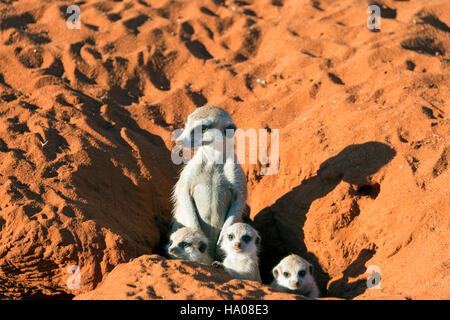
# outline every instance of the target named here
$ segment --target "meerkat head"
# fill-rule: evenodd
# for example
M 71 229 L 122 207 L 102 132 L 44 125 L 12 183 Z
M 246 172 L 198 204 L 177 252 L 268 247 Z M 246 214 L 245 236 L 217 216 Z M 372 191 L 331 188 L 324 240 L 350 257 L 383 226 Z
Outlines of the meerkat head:
M 261 239 L 258 233 L 254 228 L 249 225 L 245 223 L 236 223 L 225 229 L 221 245 L 222 250 L 228 254 L 233 253 L 257 253 L 261 240 Z
M 313 267 L 309 262 L 297 255 L 291 254 L 280 261 L 279 263 L 272 271 L 273 276 L 278 285 L 287 289 L 292 290 L 300 290 L 309 283 L 314 282 L 313 273 Z
M 224 143 L 225 139 L 231 139 L 234 135 L 236 127 L 230 115 L 223 109 L 213 106 L 204 106 L 196 109 L 193 113 L 189 115 L 184 129 L 181 135 L 176 139 L 176 143 L 180 144 L 184 147 L 189 148 L 195 148 L 207 145 Z
M 170 235 L 170 239 L 169 243 L 166 248 L 169 258 L 176 259 L 188 260 L 200 262 L 204 260 L 204 256 L 208 254 L 207 253 L 208 240 L 204 234 L 200 230 L 192 228 L 183 227 L 179 229 Z

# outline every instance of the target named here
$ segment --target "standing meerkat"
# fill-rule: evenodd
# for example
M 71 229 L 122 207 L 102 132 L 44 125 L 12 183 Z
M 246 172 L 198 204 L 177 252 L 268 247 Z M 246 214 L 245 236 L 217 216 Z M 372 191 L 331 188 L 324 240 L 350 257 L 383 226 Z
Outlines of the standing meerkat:
M 245 223 L 236 223 L 224 229 L 224 238 L 220 245 L 225 254 L 225 258 L 222 265 L 227 272 L 234 278 L 239 279 L 243 279 L 261 282 L 258 259 L 258 250 L 261 239 L 257 231 L 249 225 Z
M 191 228 L 184 227 L 179 229 L 171 234 L 169 243 L 166 248 L 168 257 L 172 259 L 178 259 L 194 261 L 199 263 L 206 264 L 211 264 L 212 261 L 209 256 L 207 252 L 208 240 L 204 234 L 199 230 Z
M 274 279 L 271 285 L 280 291 L 291 293 L 298 293 L 307 297 L 314 298 L 319 298 L 319 292 L 313 276 L 313 267 L 309 262 L 297 255 L 291 254 L 281 260 L 278 264 L 272 271 Z
M 234 135 L 236 127 L 229 114 L 223 109 L 213 106 L 205 106 L 197 109 L 188 116 L 186 125 L 182 133 L 176 140 L 177 144 L 187 148 L 194 148 L 195 154 L 183 169 L 175 186 L 172 198 L 174 204 L 172 232 L 181 227 L 188 227 L 200 229 L 209 240 L 208 254 L 214 259 L 218 259 L 217 248 L 221 240 L 222 229 L 236 222 L 240 222 L 247 197 L 247 188 L 245 175 L 234 153 Z

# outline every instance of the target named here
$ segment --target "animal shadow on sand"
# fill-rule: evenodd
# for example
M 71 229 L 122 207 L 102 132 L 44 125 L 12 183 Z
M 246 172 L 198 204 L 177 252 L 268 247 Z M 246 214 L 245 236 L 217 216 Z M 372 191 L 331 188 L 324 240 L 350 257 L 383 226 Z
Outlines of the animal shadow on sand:
M 257 213 L 252 224 L 260 233 L 262 237 L 262 248 L 260 258 L 260 269 L 263 282 L 269 284 L 272 280 L 271 270 L 282 258 L 291 253 L 298 254 L 311 262 L 315 269 L 314 274 L 322 296 L 326 296 L 326 287 L 331 277 L 321 267 L 316 256 L 307 250 L 304 240 L 304 233 L 303 229 L 310 206 L 316 200 L 324 197 L 332 191 L 337 185 L 343 181 L 357 186 L 361 193 L 374 198 L 378 195 L 380 186 L 376 184 L 372 185 L 369 178 L 395 157 L 396 151 L 389 146 L 379 142 L 370 141 L 365 143 L 350 145 L 345 148 L 335 156 L 328 159 L 321 164 L 317 174 L 307 179 L 277 200 L 274 204 Z M 360 266 L 362 259 L 369 255 L 360 253 L 358 259 L 345 270 L 343 278 L 332 284 L 333 294 L 343 291 L 336 287 L 343 287 L 350 274 L 354 274 L 355 265 Z M 348 299 L 359 294 L 360 290 L 350 290 L 345 294 Z M 370 257 L 361 263 L 363 265 Z

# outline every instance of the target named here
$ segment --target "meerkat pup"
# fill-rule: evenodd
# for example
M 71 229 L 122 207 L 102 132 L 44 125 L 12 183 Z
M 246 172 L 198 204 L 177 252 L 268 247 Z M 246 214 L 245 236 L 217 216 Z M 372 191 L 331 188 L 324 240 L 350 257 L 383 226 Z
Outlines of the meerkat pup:
M 258 250 L 261 239 L 257 231 L 249 225 L 245 223 L 236 223 L 224 229 L 224 238 L 221 244 L 221 248 L 225 254 L 225 258 L 222 264 L 224 269 L 234 278 L 239 279 L 244 279 L 261 282 L 258 259 Z
M 278 264 L 272 271 L 274 279 L 271 285 L 280 291 L 292 293 L 298 293 L 307 297 L 314 298 L 319 298 L 319 292 L 313 276 L 313 267 L 309 262 L 297 255 L 291 254 L 281 260 Z
M 209 256 L 207 252 L 208 240 L 204 234 L 199 230 L 191 228 L 184 227 L 179 229 L 170 235 L 170 239 L 169 243 L 166 248 L 168 257 L 172 259 L 178 259 L 194 261 L 199 263 L 206 264 L 211 264 L 212 261 Z
M 172 232 L 181 227 L 199 228 L 209 240 L 208 253 L 211 258 L 220 260 L 216 251 L 222 238 L 222 230 L 233 223 L 242 221 L 242 215 L 247 197 L 246 178 L 234 152 L 234 135 L 236 127 L 228 113 L 223 109 L 212 106 L 205 106 L 197 109 L 189 115 L 184 130 L 176 140 L 177 144 L 195 151 L 193 158 L 184 167 L 175 186 L 172 198 L 174 205 L 172 227 Z

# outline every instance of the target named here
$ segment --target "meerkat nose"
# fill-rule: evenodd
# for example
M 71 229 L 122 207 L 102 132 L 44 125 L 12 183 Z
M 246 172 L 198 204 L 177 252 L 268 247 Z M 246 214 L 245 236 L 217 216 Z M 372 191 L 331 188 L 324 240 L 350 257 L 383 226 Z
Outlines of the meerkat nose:
M 174 252 L 173 248 L 169 248 L 168 251 L 170 254 L 173 254 Z
M 291 284 L 292 286 L 297 288 L 299 285 L 299 281 L 292 281 Z
M 236 249 L 240 249 L 241 247 L 241 243 L 240 242 L 236 242 L 235 244 L 234 242 L 234 248 Z

